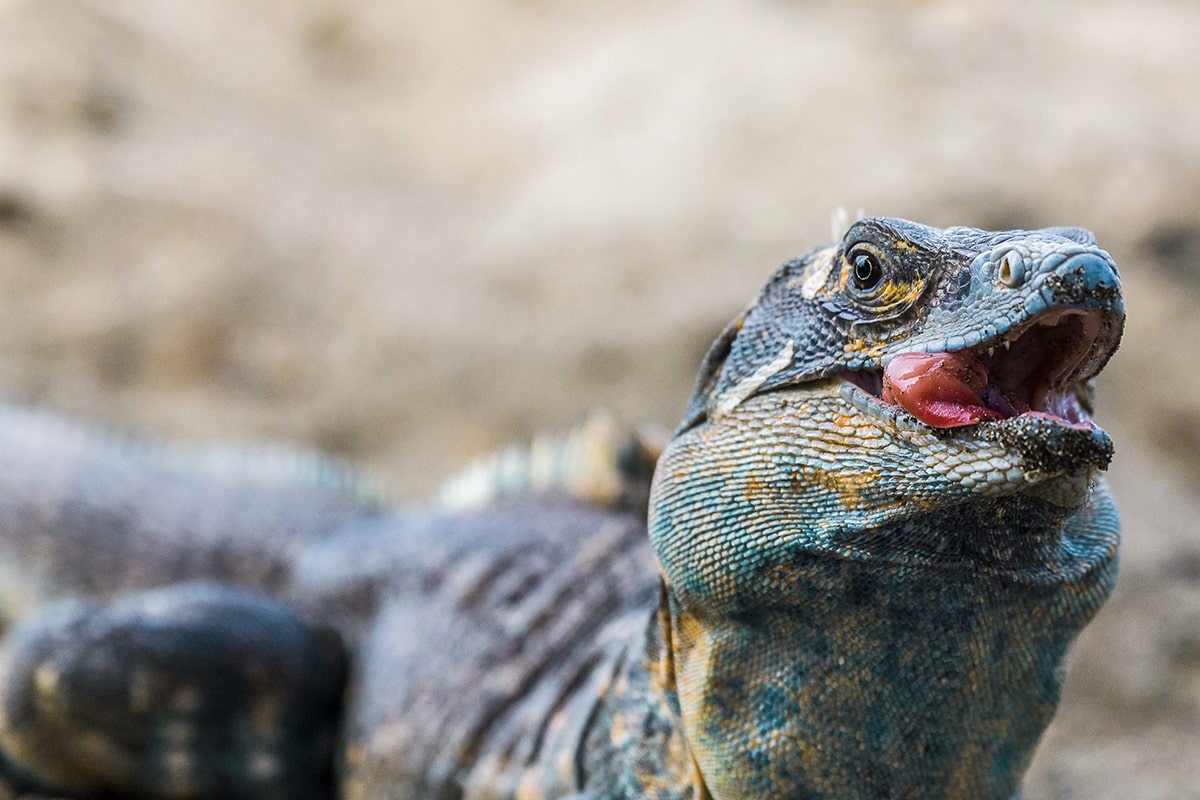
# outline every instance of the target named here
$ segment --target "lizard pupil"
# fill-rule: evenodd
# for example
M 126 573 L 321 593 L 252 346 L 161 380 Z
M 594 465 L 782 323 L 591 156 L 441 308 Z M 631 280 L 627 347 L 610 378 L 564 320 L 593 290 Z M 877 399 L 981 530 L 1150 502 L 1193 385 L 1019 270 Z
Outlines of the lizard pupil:
M 869 290 L 875 288 L 882 279 L 882 270 L 876 258 L 867 252 L 859 252 L 853 256 L 852 261 L 854 284 L 860 290 Z

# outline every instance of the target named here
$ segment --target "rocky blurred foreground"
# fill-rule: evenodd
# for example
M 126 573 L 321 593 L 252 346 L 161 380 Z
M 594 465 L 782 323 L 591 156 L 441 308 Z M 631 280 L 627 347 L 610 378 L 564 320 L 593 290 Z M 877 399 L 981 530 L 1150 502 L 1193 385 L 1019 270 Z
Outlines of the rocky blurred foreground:
M 1112 476 L 1126 516 L 1127 544 L 1119 593 L 1079 644 L 1065 705 L 1030 775 L 1027 798 L 1200 798 L 1200 395 L 1194 355 L 1200 343 L 1200 6 L 1187 0 L 1035 2 L 636 2 L 569 4 L 524 0 L 426 3 L 308 0 L 158 4 L 120 0 L 5 0 L 0 18 L 0 391 L 17 399 L 168 437 L 295 440 L 342 454 L 413 500 L 474 454 L 541 428 L 565 429 L 600 407 L 626 419 L 673 423 L 707 343 L 781 260 L 828 239 L 829 210 L 839 205 L 946 225 L 1092 227 L 1124 268 L 1130 317 L 1126 343 L 1101 383 L 1100 413 L 1119 443 Z

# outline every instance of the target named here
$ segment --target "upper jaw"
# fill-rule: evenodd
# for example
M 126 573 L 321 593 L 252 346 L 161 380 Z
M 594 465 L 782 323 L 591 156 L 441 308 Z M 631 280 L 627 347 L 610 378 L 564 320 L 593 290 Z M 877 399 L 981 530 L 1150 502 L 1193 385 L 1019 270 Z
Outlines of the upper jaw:
M 984 439 L 1027 452 L 1033 461 L 1046 462 L 1046 449 L 1068 450 L 1077 467 L 1105 468 L 1112 457 L 1112 441 L 1091 419 L 1091 379 L 1104 366 L 1120 339 L 1122 316 L 1112 309 L 1060 307 L 1046 309 L 1006 331 L 954 350 L 897 353 L 886 356 L 875 369 L 843 372 L 843 396 L 856 407 L 894 426 L 915 430 L 944 431 L 948 437 Z M 1056 472 L 1069 472 L 1071 464 L 1056 462 Z M 906 367 L 917 376 L 905 384 Z
M 965 404 L 978 406 L 979 416 L 970 423 L 1006 419 L 1028 413 L 1050 416 L 1071 424 L 1084 424 L 1090 411 L 1090 392 L 1086 386 L 1108 360 L 1120 336 L 1120 321 L 1113 313 L 1098 309 L 1059 308 L 1047 310 L 998 334 L 969 345 L 956 347 L 931 345 L 918 350 L 893 353 L 883 357 L 875 368 L 843 372 L 844 379 L 890 405 L 899 405 L 912 411 L 914 398 L 906 396 L 901 378 L 907 370 L 943 371 L 947 378 L 958 376 L 954 383 L 970 388 L 974 403 L 960 397 Z M 929 426 L 940 428 L 959 427 L 969 423 L 964 419 L 943 424 L 932 422 Z M 932 363 L 942 356 L 951 363 Z

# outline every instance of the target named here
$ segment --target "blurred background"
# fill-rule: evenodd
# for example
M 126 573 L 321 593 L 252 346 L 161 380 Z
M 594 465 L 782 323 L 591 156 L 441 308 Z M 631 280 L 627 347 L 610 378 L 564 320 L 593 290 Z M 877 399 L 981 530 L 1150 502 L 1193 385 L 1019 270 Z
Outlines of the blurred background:
M 935 223 L 997 228 L 1072 224 L 1092 228 L 1123 269 L 1130 317 L 1124 345 L 1100 383 L 1099 416 L 1118 443 L 1111 475 L 1127 525 L 1121 587 L 1078 645 L 1064 705 L 1031 771 L 1025 798 L 1200 798 L 1200 323 L 1200 5 L 1190 0 L 1074 0 L 875 2 L 612 0 L 602 4 L 540 0 L 210 0 L 201 4 L 112 0 L 0 0 L 0 395 L 175 439 L 287 440 L 326 449 L 362 467 L 407 500 L 419 500 L 470 457 L 536 430 L 565 430 L 600 408 L 630 422 L 675 423 L 706 345 L 783 260 L 828 240 L 830 211 L 838 206 Z

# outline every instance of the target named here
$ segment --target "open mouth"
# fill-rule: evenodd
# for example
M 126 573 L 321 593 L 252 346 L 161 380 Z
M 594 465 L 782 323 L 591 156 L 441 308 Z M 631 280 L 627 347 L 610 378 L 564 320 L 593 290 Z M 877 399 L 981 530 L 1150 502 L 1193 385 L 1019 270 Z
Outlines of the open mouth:
M 1085 382 L 1099 370 L 1112 347 L 1101 334 L 1110 329 L 1102 311 L 1057 308 L 1038 315 L 1026 323 L 998 336 L 957 351 L 898 353 L 881 369 L 845 373 L 845 380 L 866 392 L 884 406 L 901 409 L 929 427 L 944 429 L 1023 417 L 1041 418 L 1058 424 L 1084 430 L 1095 429 L 1090 417 L 1090 394 Z

